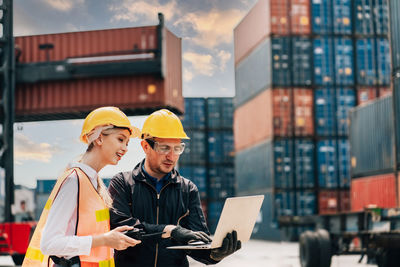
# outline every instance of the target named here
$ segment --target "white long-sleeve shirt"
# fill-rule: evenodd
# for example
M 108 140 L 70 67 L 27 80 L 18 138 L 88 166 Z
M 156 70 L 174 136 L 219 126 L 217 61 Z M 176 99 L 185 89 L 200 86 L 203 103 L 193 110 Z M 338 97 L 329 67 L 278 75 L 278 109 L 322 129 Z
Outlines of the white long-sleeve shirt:
M 68 258 L 79 255 L 89 255 L 91 250 L 92 242 L 92 236 L 76 236 L 75 234 L 77 215 L 78 181 L 76 174 L 73 172 L 65 181 L 61 187 L 57 196 L 52 205 L 42 234 L 40 247 L 43 254 L 48 255 L 53 255 Z M 89 178 L 94 187 L 97 188 L 97 173 L 94 169 L 87 165 L 82 163 L 73 163 L 68 167 L 79 167 Z

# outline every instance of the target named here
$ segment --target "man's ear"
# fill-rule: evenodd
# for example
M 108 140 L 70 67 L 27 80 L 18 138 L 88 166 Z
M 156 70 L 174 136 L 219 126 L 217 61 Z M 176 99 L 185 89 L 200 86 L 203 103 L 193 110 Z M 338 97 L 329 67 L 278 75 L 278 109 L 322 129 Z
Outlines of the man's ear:
M 142 148 L 145 153 L 149 153 L 148 152 L 150 148 L 150 145 L 144 140 L 142 140 L 141 143 Z

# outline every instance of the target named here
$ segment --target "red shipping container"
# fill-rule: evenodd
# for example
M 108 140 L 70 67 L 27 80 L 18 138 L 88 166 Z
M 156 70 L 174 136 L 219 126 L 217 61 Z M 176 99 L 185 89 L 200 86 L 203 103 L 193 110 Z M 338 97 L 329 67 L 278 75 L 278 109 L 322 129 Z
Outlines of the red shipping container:
M 334 214 L 338 212 L 339 210 L 339 201 L 338 196 L 339 198 L 339 192 L 336 190 L 322 190 L 318 192 L 319 215 L 320 214 Z
M 377 95 L 377 91 L 376 88 L 363 87 L 357 89 L 357 101 L 358 105 L 364 104 L 374 99 L 376 99 Z
M 309 34 L 311 33 L 310 14 L 310 0 L 292 0 L 291 2 L 290 9 L 291 29 L 291 33 L 294 34 Z
M 314 101 L 313 100 L 313 91 L 309 89 L 299 89 L 293 88 L 294 97 L 294 124 L 295 136 L 311 136 L 314 134 L 313 105 Z
M 396 176 L 392 173 L 384 174 L 373 176 L 366 177 L 362 178 L 353 179 L 351 183 L 351 211 L 362 211 L 365 207 L 372 206 L 376 206 L 382 208 L 393 208 L 397 207 L 396 184 Z
M 293 126 L 291 112 L 292 111 L 291 90 L 289 89 L 273 89 L 272 91 L 273 95 L 273 99 L 272 103 L 273 109 L 273 132 L 275 136 L 281 136 L 283 137 L 290 136 L 292 132 L 292 124 Z
M 379 88 L 379 97 L 383 97 L 388 95 L 392 95 L 392 89 L 389 87 L 381 87 L 383 88 Z
M 349 190 L 343 190 L 339 191 L 339 211 L 342 212 L 349 212 L 351 209 L 350 192 Z
M 177 37 L 166 28 L 162 28 L 164 39 L 162 64 L 165 65 L 163 79 L 160 75 L 118 76 L 95 78 L 88 78 L 60 81 L 41 82 L 33 84 L 17 84 L 16 93 L 16 112 L 17 120 L 57 119 L 82 117 L 91 110 L 100 106 L 111 105 L 118 106 L 130 115 L 137 114 L 146 114 L 152 109 L 167 107 L 178 113 L 183 113 L 181 47 L 181 39 Z M 38 49 L 40 44 L 53 44 L 54 48 L 48 51 L 50 61 L 59 61 L 73 58 L 92 57 L 102 55 L 119 55 L 134 54 L 141 50 L 146 50 L 150 58 L 153 52 L 147 50 L 157 49 L 158 39 L 157 26 L 144 27 L 65 33 L 17 37 L 15 42 L 21 50 L 20 63 L 46 62 L 46 52 Z
M 287 35 L 289 34 L 288 5 L 289 0 L 259 0 L 248 13 L 234 29 L 234 43 L 235 65 L 239 63 L 247 55 L 263 40 L 270 34 Z

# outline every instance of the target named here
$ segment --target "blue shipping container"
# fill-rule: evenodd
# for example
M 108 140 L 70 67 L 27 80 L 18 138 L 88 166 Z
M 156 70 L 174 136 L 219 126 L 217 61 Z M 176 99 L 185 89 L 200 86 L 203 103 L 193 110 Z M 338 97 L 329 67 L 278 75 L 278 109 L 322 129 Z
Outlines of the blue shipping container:
M 185 143 L 185 149 L 183 153 L 180 157 L 180 163 L 185 164 L 189 163 L 196 164 L 205 164 L 206 162 L 206 143 L 207 145 L 206 135 L 204 131 L 198 130 L 200 131 L 192 130 L 194 131 L 188 130 L 190 131 L 186 131 L 187 135 L 191 138 L 190 139 L 186 139 L 182 141 Z
M 185 129 L 205 129 L 206 116 L 205 111 L 205 99 L 203 98 L 185 98 L 185 114 L 182 122 Z
M 333 59 L 334 57 L 333 42 L 332 38 L 328 37 L 319 37 L 314 40 L 314 83 L 318 85 L 328 85 L 334 83 L 334 68 Z
M 334 18 L 333 23 L 334 29 L 334 33 L 339 34 L 351 34 L 352 28 L 351 20 L 352 14 L 352 4 L 351 0 L 332 0 L 333 2 L 333 16 Z M 331 2 L 329 1 L 323 1 L 326 2 Z
M 336 127 L 335 104 L 335 90 L 330 88 L 320 89 L 315 90 L 315 116 L 316 134 L 319 136 L 332 136 L 336 134 Z
M 318 174 L 319 188 L 338 188 L 337 163 L 337 143 L 335 139 L 329 139 L 327 140 L 322 140 L 317 142 L 317 154 Z
M 375 33 L 374 32 L 373 9 L 373 0 L 355 0 L 355 30 L 356 34 L 366 35 Z
M 393 84 L 393 101 L 395 114 L 400 114 L 400 72 L 399 72 L 394 75 Z M 395 121 L 396 119 L 395 125 L 396 129 L 395 127 L 396 143 L 397 141 L 396 147 L 400 148 L 400 116 L 395 116 Z M 397 160 L 396 165 L 399 166 L 400 158 L 400 149 L 398 149 L 397 150 Z M 400 7 L 400 4 L 396 7 Z
M 376 72 L 375 49 L 375 42 L 373 38 L 361 38 L 356 41 L 356 55 L 357 69 L 358 73 L 357 74 L 357 81 L 359 85 L 377 85 L 376 76 Z
M 274 217 L 277 218 L 280 216 L 285 216 L 285 215 L 289 216 L 296 215 L 295 209 L 296 207 L 295 197 L 295 193 L 291 191 L 276 191 L 275 194 L 274 199 L 275 197 L 275 202 Z
M 221 200 L 219 201 L 208 202 L 207 213 L 207 221 L 208 227 L 211 233 L 214 233 L 217 226 L 218 221 L 223 208 L 224 203 L 225 202 Z
M 43 180 L 39 179 L 35 182 L 37 182 L 36 189 L 36 193 L 45 194 L 51 193 L 51 192 L 53 188 L 56 183 L 57 180 L 53 179 L 47 180 Z
M 353 57 L 354 57 L 353 52 L 353 41 L 349 38 L 334 38 L 335 54 L 335 84 L 340 85 L 350 85 L 354 84 Z
M 197 187 L 199 191 L 200 197 L 203 199 L 207 197 L 207 171 L 205 167 L 197 166 L 192 166 L 180 165 L 179 167 L 179 171 L 180 175 L 192 181 Z
M 340 188 L 349 188 L 350 186 L 350 148 L 348 139 L 340 139 L 337 141 L 338 149 L 337 147 L 338 155 L 338 164 L 339 184 Z
M 337 104 L 336 102 L 337 130 L 337 134 L 340 135 L 348 135 L 349 117 L 349 113 L 350 109 L 354 107 L 356 103 L 356 99 L 355 92 L 353 89 L 345 88 L 340 88 L 336 89 L 336 98 Z
M 208 125 L 207 125 L 209 129 L 219 129 L 224 128 L 231 129 L 233 124 L 233 103 L 232 98 L 207 98 L 207 111 Z
M 312 0 L 311 6 L 312 10 L 312 29 L 314 33 L 319 34 L 327 34 L 332 33 L 332 23 L 333 19 L 332 18 L 332 14 L 331 1 L 323 0 Z
M 209 131 L 208 134 L 208 158 L 210 163 L 218 163 L 222 162 L 223 158 L 223 135 L 218 131 Z
M 271 38 L 271 42 L 272 64 L 272 84 L 278 86 L 291 86 L 291 80 L 289 67 L 290 51 L 290 37 L 277 37 L 275 38 Z
M 294 156 L 295 170 L 295 182 L 296 188 L 311 188 L 315 187 L 314 172 L 314 144 L 312 140 L 306 140 L 296 139 L 295 142 Z
M 312 44 L 310 39 L 305 37 L 292 37 L 292 64 L 293 86 L 306 86 L 311 85 L 312 81 L 312 70 L 311 66 L 312 62 L 311 56 L 312 50 Z
M 394 143 L 394 132 L 392 104 L 392 96 L 388 96 L 377 100 L 367 105 L 356 107 L 350 114 L 350 131 L 349 138 L 351 150 L 351 177 L 363 177 L 376 174 L 394 171 Z
M 313 215 L 316 214 L 317 206 L 316 196 L 314 192 L 310 191 L 305 191 L 301 190 L 296 192 L 296 215 L 301 216 Z
M 383 35 L 384 35 L 388 34 L 389 30 L 389 15 L 388 4 L 388 0 L 375 0 L 374 5 L 374 17 L 376 32 L 376 34 Z M 397 9 L 398 13 L 399 9 Z M 392 1 L 395 2 L 397 1 Z
M 233 132 L 231 131 L 223 131 L 221 132 L 222 138 L 222 149 L 223 153 L 222 162 L 228 163 L 233 162 L 234 148 L 234 139 Z
M 229 129 L 227 128 L 232 129 L 233 125 L 233 117 L 234 111 L 233 102 L 233 98 L 222 98 L 222 109 L 221 114 L 222 112 L 222 118 L 221 127 L 224 128 Z
M 293 140 L 289 139 L 285 139 L 283 140 L 278 140 L 274 142 L 274 162 L 275 166 L 274 171 L 274 184 L 275 188 L 293 188 L 294 186 L 293 165 L 292 167 L 293 161 Z
M 376 39 L 376 43 L 377 49 L 376 47 L 377 56 L 376 54 L 377 60 L 376 59 L 377 65 L 377 73 L 378 77 L 377 77 L 379 86 L 380 85 L 390 85 L 391 72 L 390 51 L 389 43 L 388 39 L 384 38 L 378 38 Z
M 389 2 L 390 6 L 390 30 L 391 51 L 392 59 L 392 67 L 394 71 L 400 71 L 400 16 L 398 16 L 398 10 L 400 10 L 400 1 L 391 1 Z
M 237 190 L 239 194 L 245 194 L 265 192 L 269 188 L 273 188 L 273 181 L 274 173 L 273 168 L 274 164 L 273 160 L 273 142 L 269 140 L 268 141 L 261 143 L 249 148 L 236 153 L 235 160 L 235 174 L 237 185 Z

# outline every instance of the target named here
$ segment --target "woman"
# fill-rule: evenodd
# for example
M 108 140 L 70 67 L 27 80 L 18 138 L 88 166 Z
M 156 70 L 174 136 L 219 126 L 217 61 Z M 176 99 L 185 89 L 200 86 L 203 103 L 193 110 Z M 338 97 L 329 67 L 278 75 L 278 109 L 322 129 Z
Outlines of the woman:
M 113 249 L 122 250 L 141 242 L 128 237 L 123 233 L 133 228 L 128 226 L 122 226 L 110 231 L 109 212 L 112 202 L 104 184 L 98 176 L 98 172 L 108 164 L 116 165 L 121 158 L 127 151 L 129 138 L 139 136 L 139 130 L 131 125 L 126 115 L 116 107 L 102 107 L 91 112 L 84 121 L 80 140 L 89 146 L 79 162 L 72 163 L 57 181 L 43 211 L 25 256 L 23 266 L 51 266 L 51 260 L 56 265 L 68 267 L 73 265 L 87 267 L 113 267 Z

